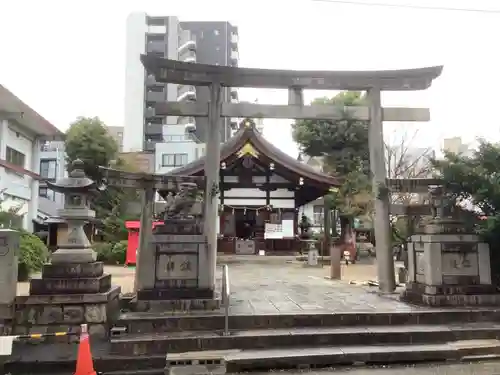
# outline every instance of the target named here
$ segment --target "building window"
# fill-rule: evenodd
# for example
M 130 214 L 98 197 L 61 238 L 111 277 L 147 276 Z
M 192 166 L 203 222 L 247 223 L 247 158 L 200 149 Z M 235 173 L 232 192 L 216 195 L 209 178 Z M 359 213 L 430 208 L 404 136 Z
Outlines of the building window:
M 40 176 L 45 179 L 56 179 L 57 173 L 57 161 L 55 160 L 41 160 L 40 163 Z
M 314 205 L 313 208 L 313 225 L 318 226 L 322 226 L 323 224 L 323 219 L 324 209 L 322 205 Z
M 12 148 L 7 146 L 6 149 L 6 161 L 12 164 L 19 166 L 23 168 L 25 167 L 25 154 L 22 153 Z
M 218 36 L 219 34 L 220 36 L 220 31 L 216 29 L 214 31 L 214 35 Z
M 180 154 L 163 154 L 162 157 L 162 166 L 165 167 L 179 167 L 184 165 L 187 164 L 188 154 L 184 153 Z
M 50 189 L 46 187 L 39 187 L 39 196 L 50 200 L 55 201 L 55 192 Z

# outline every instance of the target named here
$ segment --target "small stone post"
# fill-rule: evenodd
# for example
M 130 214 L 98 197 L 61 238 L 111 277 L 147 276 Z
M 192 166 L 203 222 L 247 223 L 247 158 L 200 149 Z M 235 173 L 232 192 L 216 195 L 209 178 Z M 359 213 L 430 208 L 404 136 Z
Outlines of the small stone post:
M 10 324 L 13 318 L 14 307 L 14 303 L 16 295 L 17 287 L 19 247 L 19 232 L 8 229 L 0 229 L 0 336 L 9 334 L 10 328 Z

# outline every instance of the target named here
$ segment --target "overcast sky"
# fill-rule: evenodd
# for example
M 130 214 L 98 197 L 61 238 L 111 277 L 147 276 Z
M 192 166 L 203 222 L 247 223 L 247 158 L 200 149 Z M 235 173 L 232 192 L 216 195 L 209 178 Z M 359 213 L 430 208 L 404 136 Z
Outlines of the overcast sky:
M 499 125 L 495 113 L 500 85 L 498 36 L 500 32 L 500 14 L 400 9 L 395 8 L 315 2 L 311 0 L 98 0 L 0 0 L 0 82 L 63 131 L 76 116 L 99 116 L 109 125 L 123 125 L 125 58 L 125 18 L 131 11 L 144 11 L 154 15 L 177 15 L 182 20 L 227 20 L 239 27 L 240 67 L 321 70 L 392 69 L 445 65 L 443 74 L 428 91 L 416 93 L 386 93 L 383 97 L 384 105 L 426 107 L 431 109 L 432 122 L 424 124 L 386 124 L 384 128 L 386 138 L 394 138 L 395 128 L 412 134 L 417 128 L 420 134 L 414 142 L 415 147 L 440 147 L 443 137 L 462 136 L 465 142 L 472 142 L 477 136 L 499 141 Z M 500 10 L 500 2 L 495 0 L 355 0 L 370 3 L 377 2 L 491 9 Z M 290 121 L 265 120 L 265 135 L 287 153 L 297 154 L 290 134 Z M 240 90 L 240 99 L 272 104 L 286 104 L 287 93 L 279 90 L 248 90 Z M 308 92 L 305 99 L 310 100 L 325 93 Z

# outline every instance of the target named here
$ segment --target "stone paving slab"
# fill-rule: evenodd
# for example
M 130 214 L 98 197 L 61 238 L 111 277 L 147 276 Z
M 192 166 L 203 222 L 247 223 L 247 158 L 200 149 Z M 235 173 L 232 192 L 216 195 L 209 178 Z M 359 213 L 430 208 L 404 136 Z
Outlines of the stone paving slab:
M 244 263 L 229 264 L 230 275 L 231 295 L 230 314 L 235 315 L 297 314 L 313 313 L 368 312 L 407 312 L 428 310 L 427 308 L 415 306 L 399 301 L 393 296 L 386 297 L 372 292 L 365 287 L 350 284 L 346 281 L 334 281 L 325 279 L 329 268 L 304 268 L 300 265 L 288 263 L 281 264 L 263 263 L 258 264 Z

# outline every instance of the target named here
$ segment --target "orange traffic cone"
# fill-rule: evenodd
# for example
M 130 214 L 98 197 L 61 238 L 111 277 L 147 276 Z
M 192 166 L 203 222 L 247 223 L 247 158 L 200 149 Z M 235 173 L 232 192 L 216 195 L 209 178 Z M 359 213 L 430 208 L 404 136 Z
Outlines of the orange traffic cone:
M 90 346 L 90 342 L 86 324 L 82 324 L 81 327 L 80 343 L 79 344 L 78 352 L 75 375 L 97 375 L 94 369 L 92 356 Z

